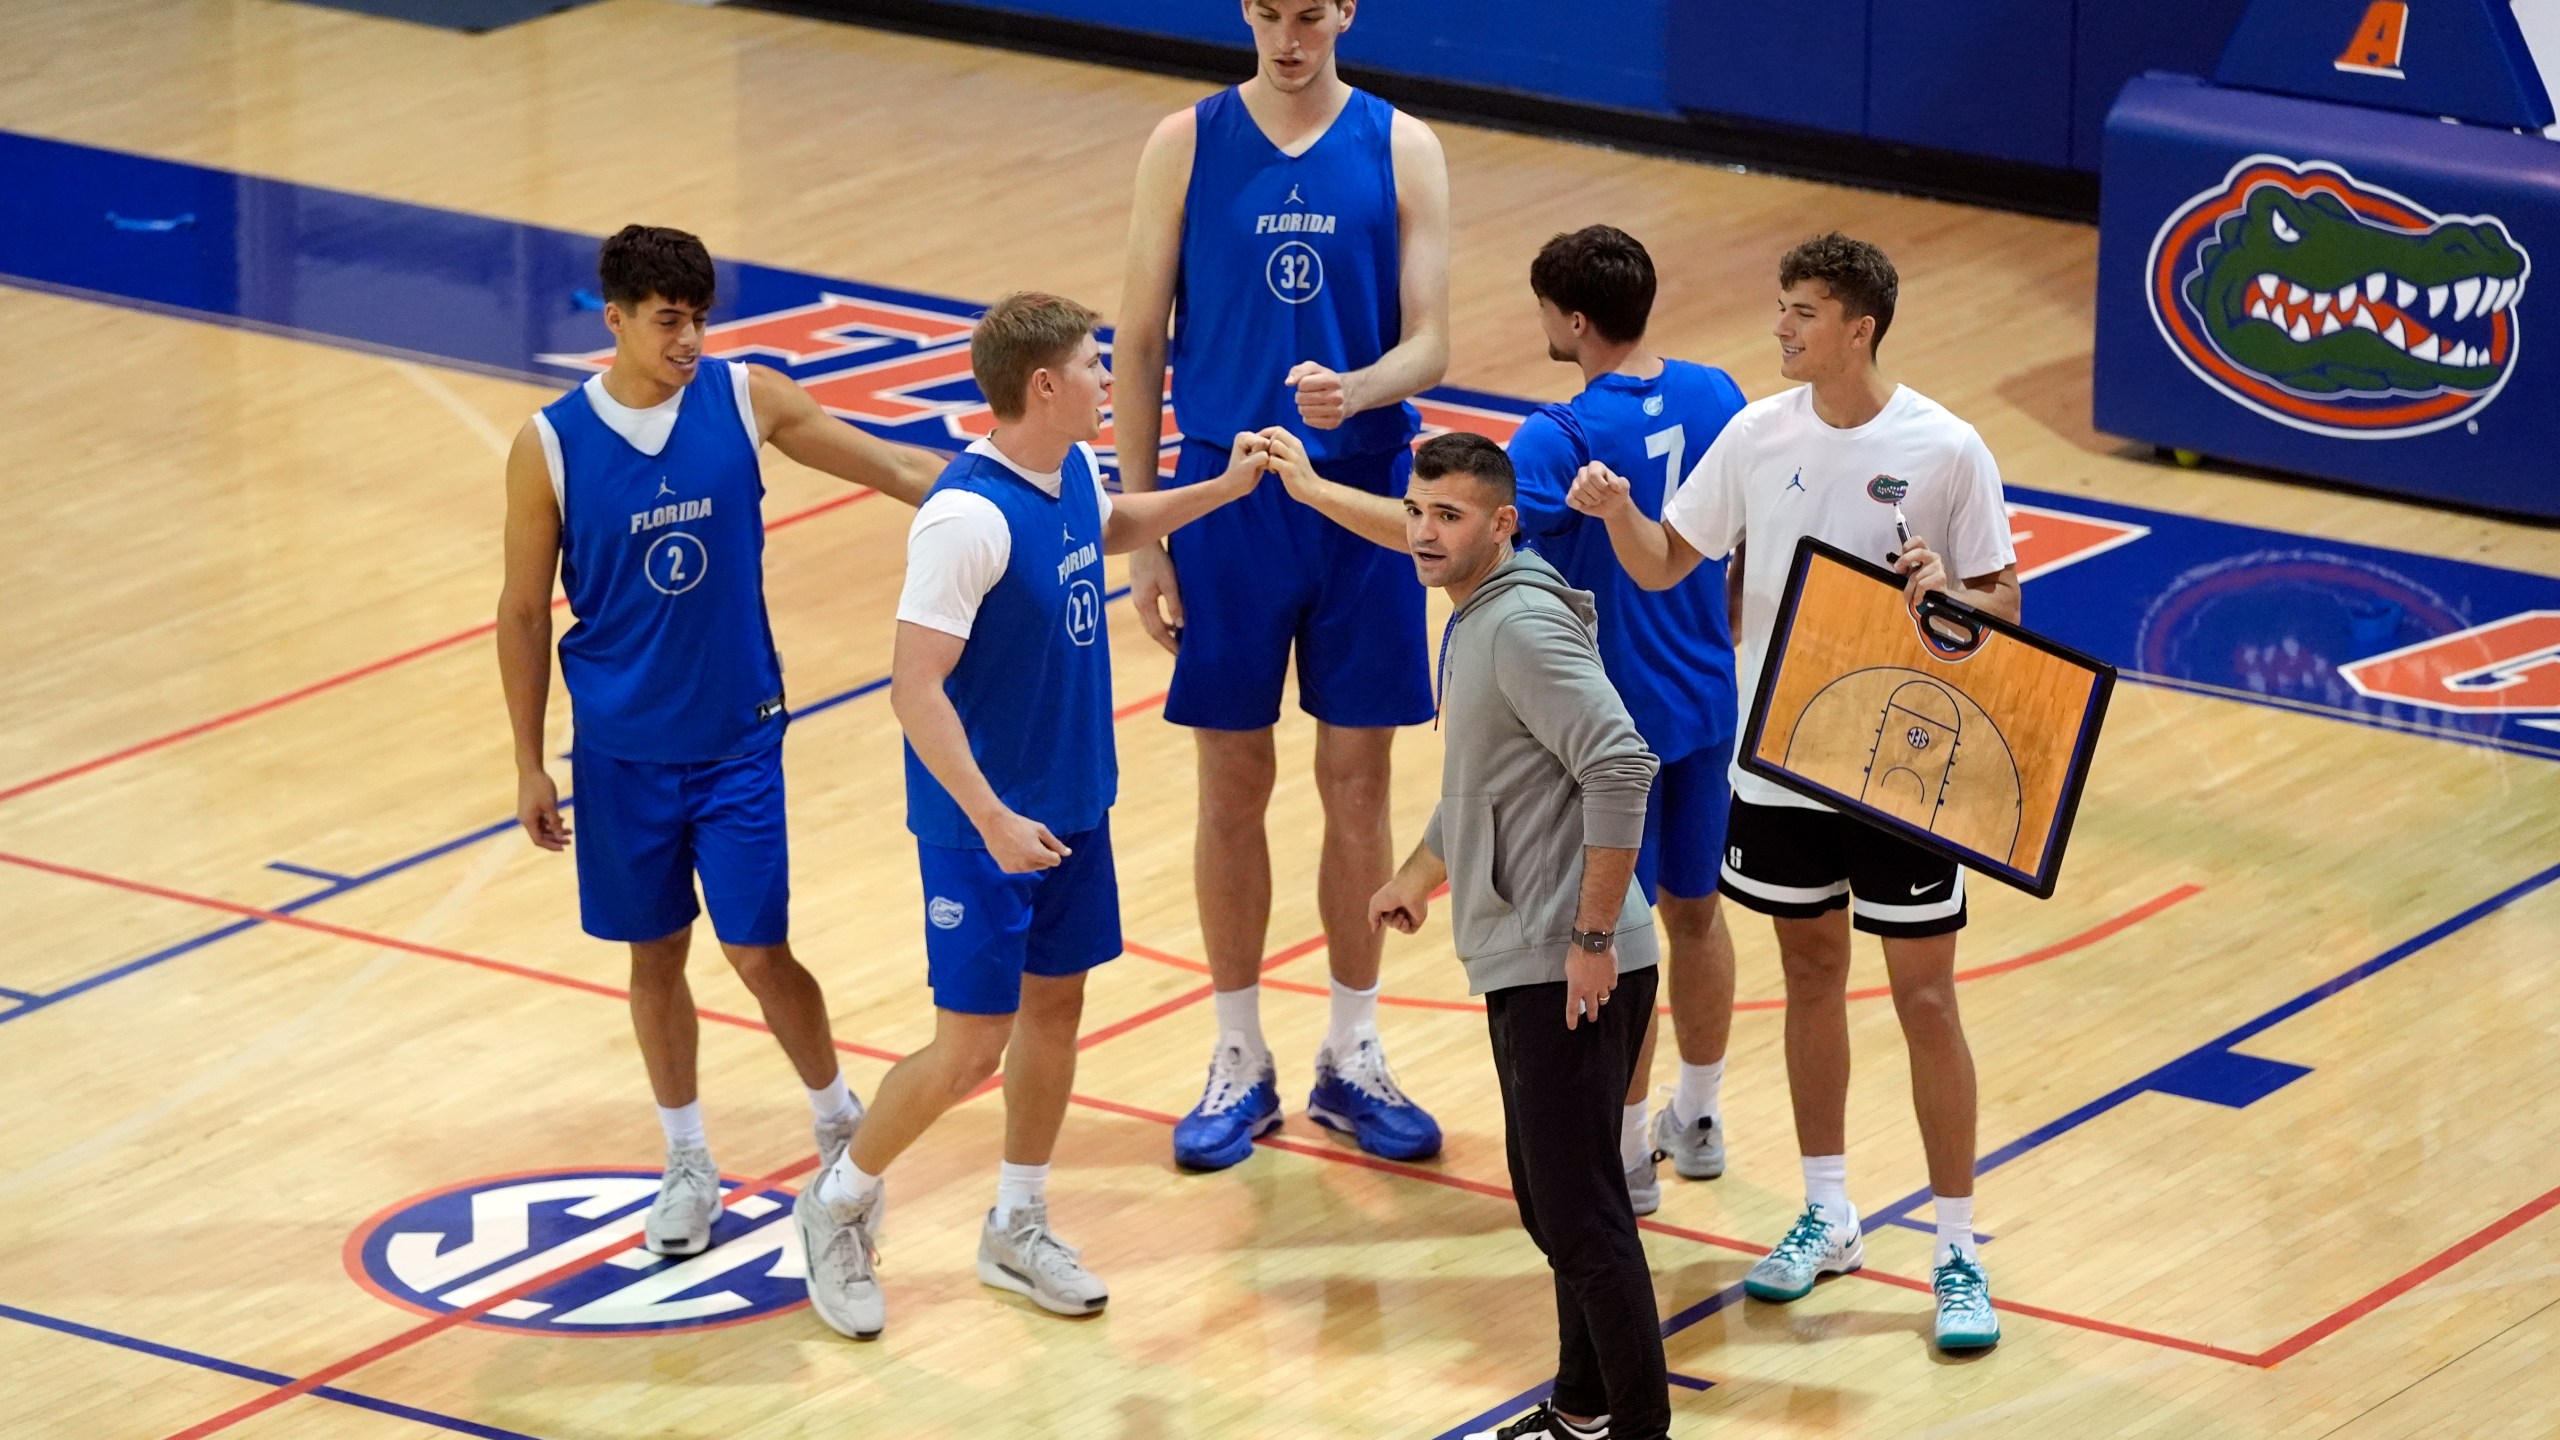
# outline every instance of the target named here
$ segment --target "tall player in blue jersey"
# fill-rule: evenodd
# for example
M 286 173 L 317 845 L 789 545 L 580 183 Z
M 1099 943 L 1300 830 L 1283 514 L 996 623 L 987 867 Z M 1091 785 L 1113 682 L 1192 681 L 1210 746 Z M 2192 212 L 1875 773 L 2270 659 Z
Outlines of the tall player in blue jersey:
M 1548 241 L 1531 265 L 1530 284 L 1551 358 L 1578 366 L 1586 388 L 1570 402 L 1548 405 L 1527 419 L 1510 442 L 1522 533 L 1571 584 L 1595 596 L 1603 667 L 1662 766 L 1651 792 L 1636 876 L 1670 940 L 1670 998 L 1680 1059 L 1678 1085 L 1648 1131 L 1645 1106 L 1656 1027 L 1650 1027 L 1624 1109 L 1620 1152 L 1635 1211 L 1649 1215 L 1660 1201 L 1653 1154 L 1658 1146 L 1689 1179 L 1712 1179 L 1724 1170 L 1720 1090 L 1734 991 L 1732 942 L 1716 898 L 1729 804 L 1727 772 L 1737 727 L 1725 566 L 1705 563 L 1669 590 L 1648 591 L 1631 580 L 1616 558 L 1605 526 L 1565 503 L 1575 476 L 1594 460 L 1647 481 L 1635 491 L 1638 503 L 1655 518 L 1679 480 L 1746 402 L 1733 381 L 1719 369 L 1661 357 L 1644 341 L 1657 286 L 1650 256 L 1636 239 L 1610 226 L 1594 226 Z M 1319 476 L 1286 436 L 1275 433 L 1271 464 L 1292 494 L 1349 529 L 1393 550 L 1407 544 L 1403 507 Z
M 1085 974 L 1122 951 L 1109 819 L 1117 782 L 1101 558 L 1145 545 L 1245 493 L 1262 474 L 1262 440 L 1239 434 L 1220 475 L 1177 491 L 1111 498 L 1093 451 L 1111 386 L 1090 310 L 1054 296 L 1021 292 L 997 302 L 972 333 L 970 362 L 998 423 L 944 472 L 912 525 L 893 656 L 892 702 L 907 738 L 908 826 L 916 835 L 925 893 L 927 972 L 936 1010 L 934 1038 L 891 1069 L 854 1144 L 808 1189 L 797 1211 L 814 1307 L 831 1327 L 859 1339 L 876 1337 L 886 1320 L 874 1264 L 886 1168 L 937 1119 L 1003 1066 L 1007 1124 L 995 1204 L 980 1230 L 979 1278 L 1066 1316 L 1103 1310 L 1108 1289 L 1050 1229 L 1044 1182 L 1072 1089 Z
M 631 1013 L 668 1147 L 662 1190 L 645 1223 L 644 1243 L 659 1254 L 688 1255 L 705 1249 L 721 1198 L 696 1092 L 697 1019 L 685 973 L 699 881 L 718 941 L 808 1090 L 821 1155 L 841 1154 L 861 1116 L 840 1072 L 822 991 L 787 942 L 788 857 L 780 747 L 788 716 L 763 597 L 760 448 L 767 441 L 797 462 L 917 505 L 942 463 L 928 451 L 884 443 L 830 417 L 789 378 L 764 368 L 704 360 L 701 350 L 716 277 L 703 243 L 682 231 L 633 225 L 604 242 L 598 267 L 616 354 L 609 368 L 539 411 L 517 435 L 506 462 L 505 578 L 495 634 L 518 771 L 518 819 L 536 846 L 558 852 L 572 840 L 545 756 L 554 576 L 564 585 L 574 624 L 558 645 L 574 721 L 573 784 L 580 820 L 575 851 L 583 928 L 632 947 Z
M 1225 469 L 1227 435 L 1282 427 L 1299 436 L 1332 476 L 1376 495 L 1401 495 L 1419 419 L 1408 399 L 1441 379 L 1447 364 L 1447 185 L 1444 155 L 1428 127 L 1340 79 L 1334 45 L 1354 21 L 1357 0 L 1242 0 L 1259 61 L 1254 77 L 1165 119 L 1149 139 L 1137 170 L 1128 273 L 1113 365 L 1126 402 L 1114 420 L 1127 491 L 1155 489 L 1169 324 L 1174 410 L 1185 433 L 1171 485 L 1194 484 Z M 1275 1068 L 1259 1022 L 1258 984 L 1271 911 L 1272 876 L 1265 819 L 1277 772 L 1273 733 L 1294 648 L 1300 704 L 1317 722 L 1314 777 L 1326 820 L 1316 890 L 1333 980 L 1331 1024 L 1316 1057 L 1308 1114 L 1385 1158 L 1416 1159 L 1439 1150 L 1439 1126 L 1401 1092 L 1387 1065 L 1375 1023 L 1380 941 L 1365 905 L 1395 866 L 1387 808 L 1393 728 L 1432 716 L 1423 592 L 1408 561 L 1347 537 L 1271 484 L 1131 560 L 1131 588 L 1142 626 L 1178 658 L 1165 715 L 1194 730 L 1200 769 L 1194 879 L 1220 1031 L 1203 1098 L 1173 1133 L 1176 1161 L 1203 1170 L 1236 1164 L 1281 1120 Z

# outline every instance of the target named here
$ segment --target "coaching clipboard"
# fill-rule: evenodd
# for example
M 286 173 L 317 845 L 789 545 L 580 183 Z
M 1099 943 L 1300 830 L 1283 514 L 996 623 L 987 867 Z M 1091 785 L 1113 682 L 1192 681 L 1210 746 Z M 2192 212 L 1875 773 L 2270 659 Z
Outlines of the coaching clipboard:
M 1917 616 L 1907 604 L 1900 575 L 1807 536 L 1797 549 L 1740 749 L 1743 768 L 2043 898 L 2051 895 L 2115 678 L 2115 668 L 1940 594 L 1928 597 Z

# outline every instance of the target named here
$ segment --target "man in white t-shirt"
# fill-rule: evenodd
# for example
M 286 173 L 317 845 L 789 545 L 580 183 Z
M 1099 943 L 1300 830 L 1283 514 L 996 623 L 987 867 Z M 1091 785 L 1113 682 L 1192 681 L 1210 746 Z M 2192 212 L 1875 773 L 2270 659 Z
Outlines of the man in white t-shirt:
M 1881 250 L 1835 232 L 1803 243 L 1781 260 L 1777 335 L 1783 374 L 1799 386 L 1748 406 L 1727 425 L 1655 522 L 1632 501 L 1628 482 L 1597 463 L 1578 474 L 1568 503 L 1604 520 L 1620 562 L 1646 588 L 1669 588 L 1704 560 L 1741 550 L 1742 603 L 1735 623 L 1740 714 L 1750 714 L 1774 617 L 1800 537 L 1809 535 L 1898 569 L 1914 604 L 1933 589 L 2014 622 L 2021 600 L 1998 470 L 1972 426 L 1878 371 L 1874 354 L 1894 315 L 1899 279 Z M 1722 889 L 1734 902 L 1772 916 L 1785 967 L 1787 1064 L 1809 1202 L 1802 1216 L 1745 1281 L 1754 1298 L 1787 1302 L 1809 1293 L 1819 1276 L 1863 1265 L 1860 1219 L 1845 1195 L 1845 1113 L 1849 1063 L 1846 991 L 1853 928 L 1879 935 L 1910 1056 L 1916 1110 L 1928 1160 L 1938 1238 L 1934 1276 L 1937 1345 L 1954 1351 L 1996 1345 L 1999 1333 L 1971 1228 L 1977 1090 L 1954 985 L 1956 935 L 1965 923 L 1964 874 L 1955 863 L 1735 767 Z M 1896 533 L 1897 509 L 1912 531 L 1906 546 Z

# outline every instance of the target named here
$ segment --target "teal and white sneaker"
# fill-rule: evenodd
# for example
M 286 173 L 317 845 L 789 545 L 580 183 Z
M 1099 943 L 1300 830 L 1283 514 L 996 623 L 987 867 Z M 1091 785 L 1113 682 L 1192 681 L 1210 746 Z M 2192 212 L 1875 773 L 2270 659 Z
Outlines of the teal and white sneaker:
M 1863 1240 L 1854 1210 L 1845 1225 L 1834 1225 L 1824 1219 L 1818 1207 L 1809 1204 L 1771 1253 L 1753 1267 L 1744 1280 L 1747 1295 L 1764 1301 L 1783 1302 L 1798 1300 L 1811 1292 L 1821 1275 L 1853 1273 L 1863 1267 Z
M 1710 1180 L 1720 1177 L 1726 1169 L 1726 1151 L 1723 1128 L 1710 1117 L 1702 1117 L 1684 1126 L 1667 1102 L 1658 1107 L 1652 1122 L 1652 1138 L 1655 1149 L 1672 1162 L 1676 1173 L 1689 1180 Z
M 1940 1350 L 1963 1351 L 1988 1349 L 1999 1344 L 2000 1330 L 1985 1278 L 1976 1261 L 1959 1251 L 1934 1269 L 1932 1283 L 1937 1305 L 1934 1341 Z

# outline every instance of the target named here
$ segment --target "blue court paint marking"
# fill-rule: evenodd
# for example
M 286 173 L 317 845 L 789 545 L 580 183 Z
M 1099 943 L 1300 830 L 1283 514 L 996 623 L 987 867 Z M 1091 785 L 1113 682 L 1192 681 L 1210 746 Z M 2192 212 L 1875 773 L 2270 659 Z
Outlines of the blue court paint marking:
M 596 237 L 0 131 L 0 169 L 12 182 L 0 199 L 0 280 L 28 288 L 546 385 L 582 380 L 606 342 L 590 291 Z M 2560 732 L 2535 724 L 2560 708 L 2511 714 L 2451 709 L 2360 694 L 2341 676 L 2349 665 L 2536 610 L 2560 610 L 2560 578 L 2294 535 L 2067 495 L 2012 488 L 2011 500 L 2073 517 L 2138 525 L 2140 536 L 2029 581 L 2037 628 L 2119 666 L 2126 680 L 2512 753 L 2560 759 Z M 831 411 L 884 437 L 949 451 L 984 432 L 987 412 L 966 369 L 965 328 L 981 304 L 723 259 L 708 355 L 770 363 L 810 388 Z M 1443 385 L 1417 398 L 1437 423 L 1503 430 L 1540 407 L 1519 399 Z M 2492 701 L 2489 690 L 2430 672 L 2409 682 L 2449 705 Z M 98 220 L 106 214 L 196 217 L 168 231 L 125 232 Z M 2489 657 L 2521 675 L 2543 661 L 2521 654 Z
M 1673 1385 L 1699 1391 L 1707 1390 L 1713 1388 L 1716 1382 L 1669 1371 L 1666 1378 Z
M 2151 1087 L 2158 1092 L 2237 1109 L 2246 1108 L 2312 1071 L 2309 1067 L 2271 1060 L 2226 1049 L 2207 1050 L 2188 1055 L 2158 1071 Z
M 2014 1141 L 1977 1161 L 1976 1176 L 1983 1175 L 2084 1125 L 2140 1095 L 2157 1092 L 2222 1104 L 2230 1102 L 2212 1095 L 2198 1096 L 2171 1087 L 2234 1061 L 2247 1062 L 2223 1072 L 2253 1075 L 2259 1083 L 2286 1071 L 2267 1092 L 2310 1072 L 2305 1068 L 2234 1053 L 2232 1048 L 2391 967 L 2560 880 L 2560 865 L 2553 865 L 2474 905 Z M 1469 1431 L 1513 1416 L 1551 1392 L 1551 1380 L 1441 1433 L 1433 1440 L 1457 1440 Z M 1869 1233 L 1890 1224 L 1935 1232 L 1908 1219 L 1930 1201 L 1931 1193 L 1926 1186 L 1863 1218 L 1861 1231 Z M 1666 1339 L 1743 1299 L 1744 1287 L 1738 1283 L 1686 1308 L 1663 1323 Z
M 17 1002 L 26 1002 L 34 1000 L 38 997 L 33 993 L 0 986 L 0 999 L 5 999 Z
M 294 1377 L 1 1303 L 0 1317 L 51 1331 L 270 1386 L 280 1387 L 293 1383 Z M 487 1440 L 537 1440 L 524 1433 L 462 1419 L 333 1386 L 321 1386 L 308 1393 L 314 1397 Z
M 344 874 L 308 867 L 285 861 L 269 861 L 264 868 L 317 880 L 334 885 L 345 885 L 351 878 Z

